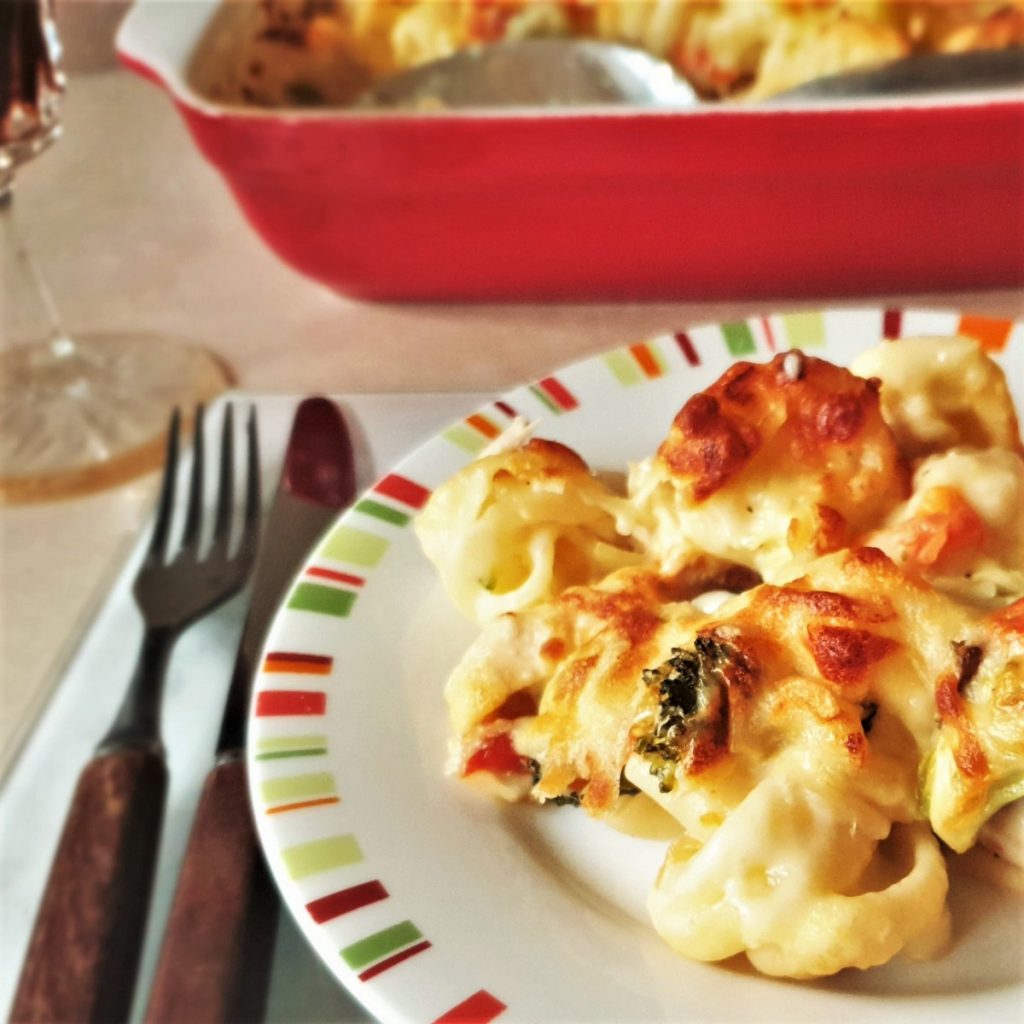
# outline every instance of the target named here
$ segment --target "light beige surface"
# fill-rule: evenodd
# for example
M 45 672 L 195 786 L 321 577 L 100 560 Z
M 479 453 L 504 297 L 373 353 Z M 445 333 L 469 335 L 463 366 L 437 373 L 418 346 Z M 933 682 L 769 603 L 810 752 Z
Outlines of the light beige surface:
M 73 331 L 117 329 L 171 333 L 198 340 L 224 357 L 245 389 L 272 392 L 470 391 L 503 389 L 575 359 L 668 329 L 799 306 L 794 301 L 619 305 L 417 306 L 365 305 L 343 300 L 283 267 L 251 232 L 220 179 L 198 154 L 168 99 L 153 86 L 114 68 L 108 41 L 115 20 L 113 7 L 71 3 L 64 18 L 71 79 L 65 106 L 66 136 L 22 175 L 16 202 L 23 234 L 57 298 L 66 326 Z M 30 717 L 41 707 L 145 518 L 156 480 L 151 477 L 108 493 L 76 501 L 0 510 L 0 667 L 0 772 Z M 1005 317 L 1024 315 L 1024 290 L 817 300 L 811 306 L 878 303 L 964 309 Z

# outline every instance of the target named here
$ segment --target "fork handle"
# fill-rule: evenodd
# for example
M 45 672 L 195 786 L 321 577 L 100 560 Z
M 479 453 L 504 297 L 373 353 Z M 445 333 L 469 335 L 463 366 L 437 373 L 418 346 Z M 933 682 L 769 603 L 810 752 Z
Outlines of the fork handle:
M 249 808 L 247 774 L 244 762 L 236 758 L 218 763 L 207 776 L 184 858 L 145 1018 L 147 1024 L 214 1024 L 226 1021 L 257 1021 L 263 1018 L 279 903 L 258 846 Z
M 155 748 L 126 748 L 99 754 L 86 765 L 79 778 L 36 919 L 11 1012 L 12 1022 L 124 1021 L 129 1017 L 151 890 L 167 787 L 167 772 L 162 752 Z

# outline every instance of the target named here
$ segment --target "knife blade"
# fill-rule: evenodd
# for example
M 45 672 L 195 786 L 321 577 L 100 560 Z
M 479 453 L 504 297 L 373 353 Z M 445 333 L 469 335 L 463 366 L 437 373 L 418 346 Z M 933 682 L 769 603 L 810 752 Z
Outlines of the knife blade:
M 179 876 L 145 1016 L 151 1024 L 257 1021 L 263 1018 L 279 905 L 278 898 L 260 852 L 250 811 L 247 774 L 243 756 L 251 683 L 269 624 L 307 553 L 339 513 L 354 500 L 356 491 L 354 459 L 349 433 L 340 409 L 327 398 L 317 397 L 301 401 L 294 416 L 280 481 L 263 536 L 253 579 L 251 602 L 235 660 L 213 766 L 204 784 Z

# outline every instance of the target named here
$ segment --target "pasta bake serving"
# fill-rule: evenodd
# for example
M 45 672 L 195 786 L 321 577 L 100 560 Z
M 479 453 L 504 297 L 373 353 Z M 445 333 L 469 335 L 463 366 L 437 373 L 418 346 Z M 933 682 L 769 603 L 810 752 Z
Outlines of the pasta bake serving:
M 793 350 L 764 363 L 739 362 L 681 406 L 659 448 L 618 477 L 593 472 L 579 453 L 519 426 L 434 491 L 415 524 L 419 540 L 450 597 L 481 629 L 447 681 L 452 773 L 501 799 L 573 806 L 621 831 L 666 842 L 665 858 L 647 900 L 653 927 L 674 950 L 695 960 L 720 961 L 742 953 L 764 974 L 803 979 L 940 954 L 950 940 L 947 858 L 962 854 L 1018 892 L 1024 877 L 1024 448 L 1004 375 L 972 339 L 957 337 L 886 341 L 846 369 Z
M 217 87 L 218 99 L 237 98 L 258 105 L 344 105 L 382 78 L 469 47 L 502 40 L 550 36 L 594 38 L 635 46 L 667 61 L 705 98 L 761 99 L 826 75 L 875 66 L 915 53 L 1003 48 L 1024 43 L 1024 0 L 647 0 L 261 0 L 247 39 Z

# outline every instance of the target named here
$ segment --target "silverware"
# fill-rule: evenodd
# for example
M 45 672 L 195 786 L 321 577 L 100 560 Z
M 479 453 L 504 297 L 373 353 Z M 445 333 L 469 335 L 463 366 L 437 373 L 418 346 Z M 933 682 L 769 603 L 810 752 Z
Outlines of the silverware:
M 249 806 L 247 772 L 242 756 L 251 682 L 269 623 L 310 549 L 341 510 L 355 499 L 354 457 L 346 425 L 337 405 L 321 397 L 302 401 L 294 418 L 280 483 L 269 518 L 255 572 L 251 604 L 238 651 L 217 746 L 216 761 L 205 782 L 182 866 L 146 1014 L 147 1021 L 167 1024 L 261 1020 L 263 1015 L 279 902 L 260 853 Z
M 820 78 L 770 98 L 767 102 L 798 100 L 828 100 L 878 96 L 900 97 L 945 92 L 968 92 L 1024 88 L 1024 48 L 1018 46 L 999 50 L 986 50 L 956 53 L 916 54 L 873 68 L 850 71 Z
M 260 515 L 259 463 L 255 412 L 249 413 L 245 520 L 236 552 L 231 552 L 234 465 L 233 412 L 229 404 L 224 414 L 215 518 L 209 550 L 202 552 L 204 462 L 203 409 L 197 409 L 194 426 L 193 462 L 185 522 L 179 552 L 171 559 L 171 534 L 180 444 L 180 414 L 176 411 L 171 421 L 162 489 L 150 545 L 135 581 L 134 594 L 145 624 L 141 651 L 126 695 L 112 726 L 79 778 L 34 926 L 11 1012 L 14 1021 L 122 1021 L 129 1015 L 150 897 L 167 789 L 167 772 L 159 725 L 162 685 L 174 643 L 186 628 L 237 592 L 247 580 L 257 549 Z
M 669 63 L 631 46 L 608 42 L 573 38 L 530 38 L 468 48 L 386 78 L 370 88 L 352 104 L 356 109 L 458 109 L 488 107 L 567 107 L 621 105 L 669 108 L 720 107 L 722 102 L 705 104 Z M 768 103 L 876 96 L 899 96 L 955 90 L 1020 88 L 1024 82 L 1024 48 L 1016 47 L 1003 50 L 914 55 L 875 67 L 822 77 L 769 98 Z
M 356 108 L 442 108 L 630 105 L 639 106 L 696 106 L 699 101 L 694 91 L 668 63 L 634 47 L 592 40 L 552 38 L 533 38 L 474 47 L 391 76 L 373 86 L 353 103 Z

